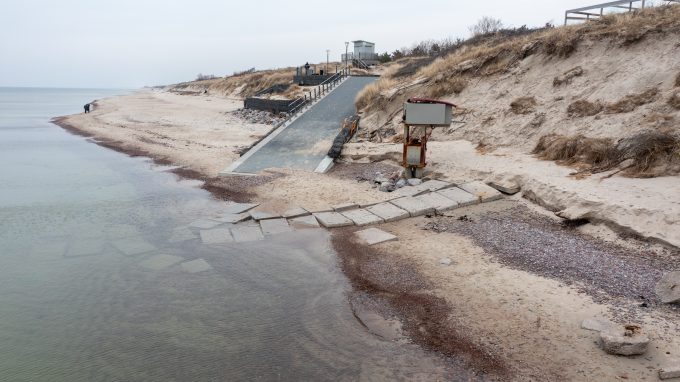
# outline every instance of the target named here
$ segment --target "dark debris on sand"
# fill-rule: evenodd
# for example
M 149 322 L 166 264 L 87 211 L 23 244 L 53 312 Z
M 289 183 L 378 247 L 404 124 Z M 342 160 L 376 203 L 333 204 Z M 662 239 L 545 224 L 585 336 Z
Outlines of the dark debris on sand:
M 470 237 L 474 242 L 496 258 L 502 264 L 542 276 L 559 280 L 568 285 L 573 285 L 593 297 L 596 302 L 612 302 L 619 297 L 636 301 L 643 307 L 660 306 L 653 289 L 663 274 L 680 268 L 680 254 L 669 251 L 663 255 L 651 250 L 626 248 L 582 234 L 574 229 L 579 224 L 562 224 L 545 216 L 534 213 L 524 206 L 517 206 L 501 211 L 491 211 L 472 217 L 441 217 L 427 224 L 425 228 L 437 232 L 450 232 Z

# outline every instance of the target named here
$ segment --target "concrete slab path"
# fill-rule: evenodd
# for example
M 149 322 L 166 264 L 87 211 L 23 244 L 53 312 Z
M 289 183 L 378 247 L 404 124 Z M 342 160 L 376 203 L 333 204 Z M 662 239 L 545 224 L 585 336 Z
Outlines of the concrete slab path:
M 354 100 L 357 94 L 367 85 L 375 81 L 378 77 L 351 77 L 347 79 L 268 142 L 252 153 L 247 153 L 243 162 L 224 172 L 249 173 L 257 173 L 268 168 L 290 168 L 314 171 L 325 156 L 338 132 L 343 120 L 355 114 Z

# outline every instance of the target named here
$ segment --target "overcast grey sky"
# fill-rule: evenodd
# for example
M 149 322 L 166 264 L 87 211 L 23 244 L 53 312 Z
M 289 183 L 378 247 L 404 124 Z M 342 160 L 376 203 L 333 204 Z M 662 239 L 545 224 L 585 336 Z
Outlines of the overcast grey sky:
M 230 0 L 117 0 L 113 1 L 49 0 L 3 0 L 0 15 L 0 86 L 95 87 L 129 88 L 172 83 L 194 79 L 197 73 L 224 75 L 251 67 L 262 69 L 325 61 L 327 48 L 337 61 L 345 48 L 344 41 L 361 39 L 375 42 L 377 52 L 390 52 L 422 40 L 469 36 L 467 27 L 483 16 L 499 17 L 507 26 L 539 26 L 547 22 L 562 23 L 564 10 L 600 2 L 600 0 L 550 0 L 546 1 L 510 0 L 455 0 L 383 1 L 349 0 L 337 2 L 320 1 Z

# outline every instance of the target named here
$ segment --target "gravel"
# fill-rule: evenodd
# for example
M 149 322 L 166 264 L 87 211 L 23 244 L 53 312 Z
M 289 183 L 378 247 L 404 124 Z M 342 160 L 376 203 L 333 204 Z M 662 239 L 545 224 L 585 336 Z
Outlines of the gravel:
M 379 176 L 390 175 L 402 169 L 400 168 L 386 163 L 376 162 L 374 163 L 361 164 L 359 163 L 338 163 L 333 167 L 329 173 L 330 176 L 341 179 L 353 179 L 359 182 L 373 182 L 375 178 Z
M 450 232 L 468 236 L 478 245 L 496 257 L 500 263 L 539 275 L 559 280 L 569 285 L 574 285 L 582 291 L 590 295 L 598 302 L 611 302 L 612 298 L 626 298 L 638 301 L 643 306 L 660 305 L 653 288 L 665 273 L 678 269 L 679 253 L 671 253 L 667 256 L 662 256 L 650 250 L 633 250 L 584 235 L 567 225 L 562 225 L 552 219 L 532 212 L 523 205 L 502 211 L 492 211 L 471 218 L 467 216 L 438 218 L 427 224 L 426 229 L 441 232 Z
M 249 123 L 272 125 L 275 125 L 283 121 L 287 118 L 287 113 L 271 113 L 266 111 L 262 111 L 251 109 L 239 109 L 230 113 L 233 114 L 232 115 L 245 121 Z

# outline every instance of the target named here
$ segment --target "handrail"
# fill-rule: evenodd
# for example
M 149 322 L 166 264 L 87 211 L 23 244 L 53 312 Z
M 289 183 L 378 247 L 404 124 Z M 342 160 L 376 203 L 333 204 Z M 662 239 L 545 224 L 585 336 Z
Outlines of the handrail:
M 342 69 L 342 71 L 336 73 L 331 77 L 317 86 L 314 90 L 314 95 L 310 93 L 309 100 L 306 95 L 295 100 L 290 103 L 289 106 L 293 106 L 296 102 L 300 103 L 296 105 L 288 112 L 288 117 L 275 126 L 277 128 L 288 122 L 291 119 L 309 102 L 315 101 L 328 91 L 335 87 L 340 80 L 349 76 L 349 72 L 348 69 Z
M 645 8 L 647 4 L 647 0 L 618 0 L 589 6 L 572 9 L 565 11 L 565 24 L 566 26 L 569 20 L 582 20 L 586 21 L 594 19 L 598 19 L 604 15 L 605 9 L 611 8 L 624 9 L 630 11 L 632 11 Z M 680 3 L 680 0 L 664 0 L 667 4 L 674 3 Z M 596 14 L 588 11 L 599 10 Z M 635 3 L 639 8 L 634 6 Z

